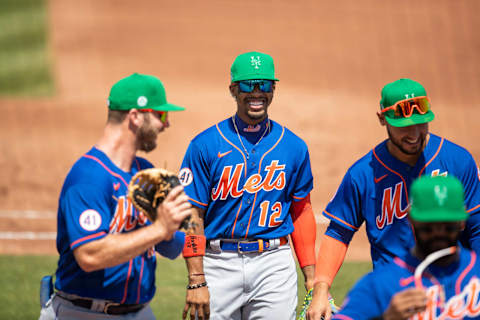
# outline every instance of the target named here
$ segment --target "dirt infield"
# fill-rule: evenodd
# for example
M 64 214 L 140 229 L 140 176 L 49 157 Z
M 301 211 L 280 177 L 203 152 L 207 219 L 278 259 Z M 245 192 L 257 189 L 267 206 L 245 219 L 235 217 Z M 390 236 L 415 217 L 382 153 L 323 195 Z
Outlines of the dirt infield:
M 232 114 L 235 106 L 227 90 L 230 64 L 238 53 L 253 50 L 266 51 L 274 56 L 279 80 L 270 116 L 301 136 L 309 145 L 316 186 L 312 194 L 313 205 L 318 217 L 340 182 L 345 171 L 353 162 L 387 136 L 376 120 L 380 89 L 386 83 L 402 77 L 410 77 L 424 83 L 431 98 L 437 118 L 431 125 L 431 130 L 466 147 L 480 160 L 480 133 L 476 125 L 480 110 L 480 39 L 476 33 L 480 25 L 475 13 L 480 11 L 480 2 L 474 0 L 453 2 L 448 0 L 414 1 L 277 1 L 141 1 L 51 0 L 49 4 L 50 49 L 57 91 L 54 97 L 46 99 L 0 99 L 0 210 L 55 211 L 59 191 L 64 177 L 75 160 L 93 145 L 101 133 L 106 116 L 106 98 L 111 85 L 120 78 L 136 72 L 158 75 L 165 84 L 169 101 L 187 107 L 187 111 L 171 115 L 172 126 L 161 138 L 160 148 L 147 156 L 157 165 L 177 169 L 188 143 L 199 131 Z M 0 217 L 0 232 L 23 231 L 55 232 L 55 219 L 32 219 L 24 223 L 21 217 Z M 50 240 L 0 240 L 0 253 L 55 253 L 54 241 Z M 364 230 L 354 240 L 349 255 L 350 259 L 369 259 Z

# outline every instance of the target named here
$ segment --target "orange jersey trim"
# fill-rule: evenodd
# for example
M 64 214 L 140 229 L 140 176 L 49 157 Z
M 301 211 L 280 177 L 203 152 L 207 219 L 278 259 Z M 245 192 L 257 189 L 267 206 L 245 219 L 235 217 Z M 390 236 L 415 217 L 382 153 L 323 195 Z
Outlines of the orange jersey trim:
M 403 188 L 405 191 L 406 199 L 407 203 L 409 203 L 409 199 L 407 187 L 405 180 L 402 175 L 390 168 L 384 163 L 383 163 L 377 155 L 375 151 L 375 149 L 372 149 L 373 154 L 379 163 L 386 168 L 386 169 L 400 177 L 403 183 Z
M 297 197 L 293 195 L 292 194 L 292 198 L 296 199 L 297 200 L 302 200 L 306 198 L 307 197 L 300 198 L 302 197 Z M 308 197 L 310 196 L 308 195 L 307 195 Z
M 245 168 L 244 175 L 246 179 L 247 166 L 247 163 L 245 155 L 237 146 L 227 139 L 221 131 L 217 123 L 216 125 L 217 131 L 218 131 L 220 135 L 225 141 L 231 145 L 236 149 L 242 154 L 244 160 Z
M 202 203 L 198 201 L 196 201 L 196 200 L 189 197 L 188 199 L 193 202 L 202 206 L 207 207 L 207 204 Z
M 356 231 L 360 229 L 359 228 L 354 226 L 339 218 L 330 213 L 325 210 L 324 209 L 323 213 L 336 220 L 352 228 Z
M 217 130 L 223 139 L 241 153 L 244 160 L 244 166 L 245 164 L 244 171 L 244 176 L 246 179 L 247 167 L 247 163 L 245 155 L 237 146 L 227 139 L 221 131 L 217 123 L 216 126 Z M 240 203 L 240 206 L 237 212 L 236 216 L 232 230 L 232 237 L 233 239 L 234 232 L 236 225 L 239 213 L 242 205 Z
M 469 213 L 480 207 L 480 204 L 468 210 L 467 209 L 467 213 Z
M 437 150 L 433 157 L 428 161 L 420 171 L 419 176 L 419 177 L 421 176 L 423 172 L 430 163 L 436 158 L 440 151 L 442 147 L 444 140 L 444 138 L 441 138 L 441 140 Z
M 131 275 L 132 267 L 132 260 L 133 262 L 132 258 L 129 262 L 129 267 L 127 277 L 125 284 L 124 291 L 124 295 L 122 301 L 119 303 L 123 304 L 126 300 L 128 291 L 128 287 L 129 279 Z
M 473 251 L 471 251 L 471 260 L 469 264 L 464 270 L 458 278 L 455 285 L 455 291 L 456 295 L 459 295 L 461 292 L 461 286 L 462 282 L 466 275 L 470 272 L 474 265 L 477 257 L 475 252 Z
M 93 156 L 86 154 L 82 156 L 84 157 L 93 160 L 100 164 L 105 170 L 113 176 L 120 179 L 125 185 L 128 189 L 128 183 L 124 180 L 122 176 L 112 171 L 99 159 Z M 138 166 L 138 161 L 137 164 Z
M 273 150 L 279 143 L 282 139 L 284 134 L 285 129 L 286 128 L 282 126 L 282 132 L 276 143 L 267 151 L 264 153 L 259 162 L 258 168 L 258 174 L 260 174 L 261 170 L 261 165 L 263 160 L 265 156 Z M 258 191 L 257 191 L 254 198 L 248 224 L 245 236 L 245 240 L 247 238 L 252 217 L 255 206 Z M 245 166 L 245 170 L 246 172 L 246 168 Z
M 142 256 L 142 261 L 140 275 L 137 288 L 137 298 L 136 303 L 138 304 L 140 300 L 141 286 L 143 276 L 144 264 L 144 256 Z
M 83 237 L 79 239 L 70 244 L 70 248 L 71 248 L 78 243 L 94 238 L 98 237 L 107 233 L 104 231 L 102 231 L 100 232 L 86 236 L 87 237 Z

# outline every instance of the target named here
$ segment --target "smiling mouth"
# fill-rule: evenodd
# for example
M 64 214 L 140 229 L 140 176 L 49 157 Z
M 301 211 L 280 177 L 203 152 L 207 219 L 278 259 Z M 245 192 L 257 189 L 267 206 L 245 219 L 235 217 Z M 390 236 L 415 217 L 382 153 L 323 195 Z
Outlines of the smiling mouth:
M 255 111 L 263 109 L 263 108 L 265 105 L 265 101 L 262 99 L 258 100 L 250 100 L 247 102 L 250 109 L 255 110 Z
M 412 140 L 408 139 L 404 140 L 404 142 L 410 145 L 416 145 L 420 143 L 421 141 L 421 139 L 419 138 L 415 140 Z

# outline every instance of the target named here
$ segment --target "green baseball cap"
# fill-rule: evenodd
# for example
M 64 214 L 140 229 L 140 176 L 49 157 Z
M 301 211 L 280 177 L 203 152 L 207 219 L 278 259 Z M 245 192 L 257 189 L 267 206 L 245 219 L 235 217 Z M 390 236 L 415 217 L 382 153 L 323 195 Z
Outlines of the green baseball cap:
M 231 67 L 231 81 L 234 82 L 245 80 L 251 80 L 264 79 L 278 81 L 275 77 L 275 71 L 273 59 L 270 55 L 258 52 L 248 52 L 237 56 Z
M 404 100 L 413 99 L 416 97 L 426 97 L 427 95 L 426 91 L 421 84 L 413 80 L 405 78 L 403 78 L 385 85 L 381 92 L 380 106 L 382 110 L 394 105 L 398 102 Z M 435 117 L 430 108 L 425 114 L 421 114 L 415 111 L 410 117 L 396 116 L 395 115 L 393 110 L 386 111 L 384 114 L 387 122 L 392 126 L 397 127 L 402 127 L 426 123 L 432 121 Z
M 412 220 L 423 222 L 449 222 L 466 220 L 469 216 L 465 209 L 463 185 L 457 178 L 450 176 L 437 176 L 435 177 L 423 176 L 414 181 L 411 186 L 411 191 L 410 216 Z
M 149 75 L 135 73 L 120 80 L 112 86 L 108 100 L 108 107 L 112 110 L 148 109 L 151 109 L 157 111 L 178 111 L 185 110 L 185 108 L 168 103 L 166 99 L 166 95 L 164 87 L 161 81 L 156 77 Z

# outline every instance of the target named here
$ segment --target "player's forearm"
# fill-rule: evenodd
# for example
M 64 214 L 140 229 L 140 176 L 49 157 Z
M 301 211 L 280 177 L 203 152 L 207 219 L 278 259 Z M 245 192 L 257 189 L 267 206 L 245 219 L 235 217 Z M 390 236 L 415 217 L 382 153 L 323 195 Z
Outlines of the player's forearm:
M 302 268 L 306 266 L 315 265 L 315 251 L 316 229 L 316 222 L 310 200 L 310 195 L 308 195 L 303 199 L 292 203 L 290 211 L 293 220 L 294 230 L 291 235 L 291 237 L 296 255 L 300 265 Z
M 185 246 L 184 251 L 184 256 L 188 272 L 189 284 L 201 283 L 205 281 L 203 266 L 203 254 L 197 253 L 193 253 L 186 249 L 187 246 Z M 205 210 L 198 207 L 192 207 L 192 215 L 191 219 L 194 221 L 192 229 L 188 230 L 187 234 L 193 236 L 197 235 L 204 236 L 204 224 L 203 220 L 205 212 Z M 189 251 L 187 257 L 186 255 L 187 251 Z M 204 253 L 205 249 L 206 248 L 202 248 Z M 202 250 L 198 250 L 201 252 Z
M 315 283 L 319 282 L 323 282 L 331 286 L 332 282 L 341 266 L 342 265 L 348 248 L 346 244 L 340 241 L 329 236 L 324 234 L 321 241 L 321 244 L 317 259 L 315 275 Z
M 307 291 L 313 288 L 315 275 L 315 265 L 309 265 L 301 268 L 303 275 L 304 275 L 305 287 Z
M 75 249 L 74 254 L 77 262 L 84 272 L 90 272 L 115 266 L 124 263 L 137 256 L 142 254 L 147 250 L 166 238 L 167 234 L 166 230 L 155 225 L 151 225 L 128 233 L 110 234 L 103 238 L 95 241 L 90 242 Z
M 202 256 L 197 256 L 195 257 L 191 257 L 185 258 L 188 274 L 189 279 L 196 280 L 200 279 L 197 277 L 199 277 L 203 276 L 202 280 L 203 278 L 204 280 L 203 258 Z
M 320 282 L 315 282 L 313 287 L 314 289 L 314 296 L 320 296 L 326 298 L 324 299 L 328 299 L 328 293 L 330 288 L 330 284 L 327 284 L 329 283 L 322 281 L 318 281 Z

